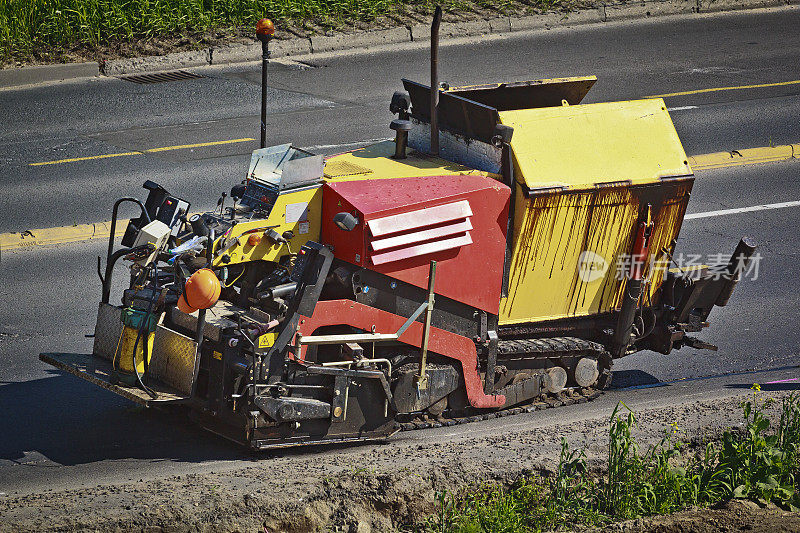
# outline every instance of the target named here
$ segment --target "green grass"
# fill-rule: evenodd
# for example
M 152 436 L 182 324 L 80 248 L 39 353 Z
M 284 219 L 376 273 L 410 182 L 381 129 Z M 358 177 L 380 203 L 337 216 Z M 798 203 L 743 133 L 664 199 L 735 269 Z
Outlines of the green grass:
M 328 26 L 335 26 L 337 22 L 374 21 L 382 16 L 406 12 L 429 13 L 436 3 L 430 0 L 407 0 L 398 2 L 387 0 L 0 0 L 0 59 L 22 59 L 35 55 L 46 55 L 49 49 L 81 46 L 91 48 L 110 43 L 193 34 L 209 30 L 237 28 L 254 28 L 256 21 L 267 16 L 278 22 L 288 21 L 301 25 L 305 22 L 313 22 Z M 440 2 L 446 10 L 455 12 L 479 9 L 489 9 L 499 14 L 509 7 L 513 0 L 444 0 Z M 546 7 L 558 0 L 535 0 L 525 5 Z
M 214 28 L 254 25 L 258 19 L 267 16 L 280 20 L 346 16 L 361 19 L 373 18 L 388 9 L 391 4 L 388 0 L 336 0 L 327 2 L 318 0 L 6 0 L 0 0 L 0 40 L 5 54 L 21 54 L 46 45 L 67 46 L 76 44 L 95 45 L 118 39 L 148 38 L 173 34 L 185 31 L 196 32 Z
M 490 486 L 469 489 L 457 495 L 443 493 L 438 495 L 438 512 L 421 525 L 411 525 L 410 529 L 431 532 L 536 532 L 568 529 L 576 525 L 596 525 L 644 516 L 672 513 L 693 506 L 710 506 L 729 499 L 746 498 L 765 504 L 771 502 L 787 510 L 800 511 L 800 396 L 790 395 L 782 401 L 779 420 L 771 421 L 765 413 L 772 401 L 758 399 L 758 386 L 754 385 L 754 396 L 743 404 L 744 430 L 724 432 L 721 442 L 708 444 L 698 453 L 688 453 L 687 447 L 677 439 L 677 426 L 668 430 L 661 442 L 642 453 L 632 434 L 637 418 L 622 404 L 618 405 L 610 419 L 607 469 L 601 474 L 592 476 L 587 470 L 584 452 L 571 451 L 564 440 L 557 470 L 552 476 L 533 475 L 522 478 L 510 487 Z

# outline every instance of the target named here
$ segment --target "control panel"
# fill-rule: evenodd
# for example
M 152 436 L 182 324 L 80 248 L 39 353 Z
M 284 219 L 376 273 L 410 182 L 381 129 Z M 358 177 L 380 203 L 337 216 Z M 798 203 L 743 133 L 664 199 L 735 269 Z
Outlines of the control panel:
M 168 227 L 171 235 L 177 236 L 182 226 L 177 220 L 187 215 L 190 206 L 189 202 L 170 195 L 168 191 L 158 184 L 147 179 L 142 186 L 148 190 L 148 196 L 144 203 L 144 207 L 147 213 L 146 218 L 143 214 L 137 218 L 131 219 L 127 227 L 121 242 L 123 246 L 133 246 L 139 232 L 148 224 L 147 216 L 150 221 L 160 221 Z
M 185 217 L 188 212 L 190 204 L 186 201 L 169 195 L 163 202 L 157 213 L 155 220 L 159 220 L 171 228 L 171 235 L 177 236 L 181 228 L 182 224 L 178 222 L 181 217 Z
M 243 197 L 241 203 L 246 205 L 266 217 L 269 214 L 278 196 L 278 192 L 277 188 L 270 184 L 254 179 L 248 179 Z

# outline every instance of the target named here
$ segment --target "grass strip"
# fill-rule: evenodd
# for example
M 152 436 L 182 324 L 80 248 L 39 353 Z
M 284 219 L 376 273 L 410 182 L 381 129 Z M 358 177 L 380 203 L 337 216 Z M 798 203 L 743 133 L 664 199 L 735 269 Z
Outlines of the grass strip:
M 586 466 L 585 451 L 571 450 L 563 438 L 560 459 L 555 474 L 548 476 L 536 474 L 520 479 L 510 487 L 488 485 L 456 494 L 438 493 L 438 512 L 421 524 L 409 525 L 407 529 L 424 532 L 535 532 L 565 530 L 578 526 L 595 526 L 639 517 L 668 514 L 693 506 L 707 507 L 732 499 L 751 499 L 764 506 L 771 502 L 784 510 L 800 511 L 799 459 L 800 443 L 800 396 L 793 394 L 782 399 L 779 419 L 771 421 L 765 411 L 775 400 L 758 398 L 759 386 L 754 384 L 752 398 L 742 404 L 744 423 L 742 430 L 726 430 L 720 442 L 709 443 L 698 453 L 686 454 L 686 445 L 678 440 L 678 427 L 669 428 L 660 442 L 642 454 L 632 432 L 636 424 L 635 415 L 622 403 L 616 407 L 610 421 L 606 471 L 592 476 Z
M 356 22 L 372 22 L 394 16 L 401 18 L 410 12 L 425 14 L 432 12 L 434 6 L 439 3 L 448 12 L 470 12 L 489 11 L 500 15 L 516 4 L 527 9 L 549 8 L 563 0 L 443 0 L 436 2 L 425 0 L 392 1 L 388 0 L 0 0 L 0 58 L 4 61 L 23 61 L 32 57 L 47 55 L 55 48 L 85 47 L 101 47 L 110 43 L 194 35 L 210 30 L 240 28 L 251 34 L 256 21 L 263 17 L 270 17 L 279 23 L 312 24 L 325 28 L 351 25 Z

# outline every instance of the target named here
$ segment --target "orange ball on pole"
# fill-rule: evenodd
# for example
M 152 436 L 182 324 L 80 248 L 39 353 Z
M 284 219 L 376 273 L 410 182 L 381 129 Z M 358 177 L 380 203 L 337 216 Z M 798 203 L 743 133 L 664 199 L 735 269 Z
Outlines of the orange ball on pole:
M 274 36 L 275 32 L 275 28 L 273 23 L 270 19 L 266 18 L 261 18 L 257 23 L 256 29 L 256 33 L 259 38 L 266 37 L 268 38 Z

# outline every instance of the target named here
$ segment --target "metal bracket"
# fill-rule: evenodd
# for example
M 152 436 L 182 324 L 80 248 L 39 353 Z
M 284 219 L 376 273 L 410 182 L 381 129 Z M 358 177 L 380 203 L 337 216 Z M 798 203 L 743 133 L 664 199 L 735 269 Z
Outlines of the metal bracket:
M 298 345 L 317 345 L 336 344 L 359 343 L 363 342 L 368 343 L 394 341 L 398 340 L 408 328 L 429 306 L 429 302 L 423 302 L 415 311 L 395 333 L 372 333 L 350 334 L 313 335 L 303 336 L 298 333 L 296 337 Z
M 506 229 L 506 247 L 503 266 L 503 273 L 501 289 L 501 297 L 508 297 L 509 291 L 510 269 L 513 255 L 515 211 L 516 203 L 516 181 L 514 175 L 513 155 L 509 144 L 504 144 L 502 150 L 502 173 L 507 185 L 510 187 L 509 210 L 508 219 Z
M 488 332 L 488 317 L 486 311 L 479 311 L 480 315 L 480 323 L 478 335 L 479 339 L 478 338 L 479 342 L 484 342 L 487 340 Z
M 393 397 L 387 380 L 384 372 L 377 370 L 358 370 L 318 366 L 310 366 L 306 369 L 309 374 L 314 374 L 338 376 L 346 376 L 350 378 L 378 379 L 381 383 L 388 400 L 391 402 Z
M 336 375 L 334 382 L 334 394 L 331 406 L 331 419 L 334 421 L 342 421 L 346 420 L 347 401 L 349 397 L 350 378 L 346 375 Z
M 386 396 L 386 406 L 390 405 L 394 406 L 393 396 L 384 372 L 373 370 L 358 370 L 318 366 L 309 366 L 306 371 L 310 374 L 330 375 L 335 377 L 334 386 L 334 397 L 332 402 L 331 417 L 334 421 L 344 420 L 346 416 L 346 404 L 349 391 L 350 380 L 359 378 L 379 380 Z M 337 411 L 337 405 L 342 409 Z
M 494 390 L 495 384 L 495 371 L 497 356 L 498 335 L 495 330 L 490 330 L 487 332 L 488 342 L 488 350 L 486 371 L 484 381 L 484 391 L 487 395 Z
M 688 336 L 684 336 L 683 343 L 693 348 L 698 349 L 714 351 L 718 351 L 718 347 L 716 345 L 708 343 L 693 337 Z
M 435 300 L 434 290 L 435 282 L 436 268 L 437 262 L 432 260 L 430 263 L 428 286 L 428 298 L 426 308 L 426 313 L 423 334 L 421 355 L 419 367 L 419 373 L 417 377 L 417 386 L 418 390 L 424 390 L 427 386 L 427 377 L 426 372 L 427 354 L 432 314 Z

